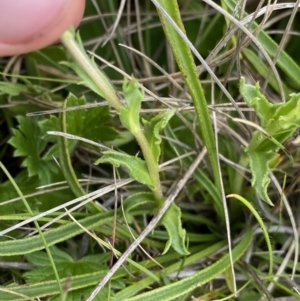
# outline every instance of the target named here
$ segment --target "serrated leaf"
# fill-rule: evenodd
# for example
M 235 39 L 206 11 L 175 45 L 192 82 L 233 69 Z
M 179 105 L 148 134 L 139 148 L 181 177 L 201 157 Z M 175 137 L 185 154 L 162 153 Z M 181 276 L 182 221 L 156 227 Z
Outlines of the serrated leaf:
M 172 203 L 168 210 L 163 217 L 161 221 L 162 225 L 163 224 L 167 231 L 169 236 L 169 239 L 162 254 L 165 254 L 169 249 L 172 246 L 175 251 L 182 255 L 186 255 L 190 254 L 186 247 L 186 233 L 185 229 L 182 228 L 181 219 L 181 210 L 176 204 Z
M 266 202 L 271 205 L 273 205 L 267 193 L 267 189 L 270 182 L 269 173 L 270 169 L 269 164 L 276 154 L 279 149 L 285 150 L 283 143 L 292 136 L 295 131 L 300 127 L 300 94 L 292 94 L 290 99 L 285 103 L 280 103 L 272 104 L 262 95 L 259 89 L 259 85 L 254 86 L 245 84 L 245 79 L 242 78 L 240 84 L 240 90 L 243 97 L 248 104 L 253 107 L 260 119 L 262 128 L 266 133 L 258 130 L 254 132 L 248 147 L 245 150 L 250 160 L 250 168 L 252 172 L 252 185 L 259 196 Z
M 55 116 L 50 116 L 50 118 L 39 121 L 38 124 L 40 128 L 42 135 L 43 140 L 50 142 L 56 142 L 56 137 L 51 135 L 48 135 L 47 132 L 50 131 L 58 131 L 60 130 L 58 118 Z
M 120 120 L 123 126 L 127 128 L 131 133 L 134 133 L 140 129 L 140 113 L 141 103 L 144 97 L 144 93 L 140 89 L 140 85 L 135 78 L 129 82 L 126 78 L 124 81 L 123 88 L 124 97 L 126 104 L 120 111 Z
M 152 189 L 154 187 L 148 171 L 148 169 L 145 161 L 137 157 L 122 153 L 112 150 L 108 150 L 110 151 L 105 151 L 103 152 L 103 156 L 94 163 L 97 165 L 101 163 L 109 163 L 115 166 L 116 167 L 120 167 L 118 166 L 122 165 L 128 169 L 130 174 L 131 178 L 139 182 L 148 186 Z
M 109 112 L 109 106 L 99 106 L 99 107 L 88 109 L 83 109 L 66 112 L 67 133 L 82 137 L 93 141 L 100 142 L 111 141 L 117 138 L 119 134 L 112 126 L 103 125 L 112 118 Z M 60 131 L 59 119 L 55 116 L 51 116 L 50 118 L 39 122 L 39 125 L 43 134 L 43 139 L 50 142 L 55 142 L 57 137 L 53 136 L 45 134 L 49 131 Z M 70 94 L 67 99 L 67 108 L 71 107 L 85 105 L 86 101 L 84 97 L 78 98 L 72 94 Z M 56 143 L 45 155 L 44 159 L 50 159 L 53 155 L 57 156 L 58 151 Z M 72 152 L 76 145 L 76 140 L 69 140 L 69 151 Z
M 254 87 L 253 85 L 245 84 L 245 79 L 241 77 L 240 84 L 240 92 L 244 99 L 248 105 L 254 108 L 256 113 L 260 119 L 262 127 L 265 128 L 271 120 L 273 120 L 275 114 L 276 108 L 268 101 L 264 95 L 260 93 L 259 83 L 257 83 Z
M 15 149 L 14 156 L 19 157 L 25 157 L 22 166 L 27 167 L 29 177 L 36 175 L 38 175 L 41 180 L 44 184 L 51 182 L 51 172 L 57 172 L 57 168 L 54 162 L 49 162 L 42 160 L 41 155 L 45 148 L 47 143 L 41 137 L 42 134 L 38 125 L 35 119 L 22 116 L 18 116 L 17 119 L 19 123 L 18 129 L 13 129 L 13 135 L 9 142 Z
M 160 130 L 164 128 L 168 123 L 169 121 L 173 116 L 175 112 L 175 110 L 168 110 L 166 111 L 161 113 L 153 117 L 149 122 L 145 120 L 143 121 L 144 125 L 144 129 L 145 135 L 151 149 L 153 155 L 157 163 L 158 163 L 160 157 L 161 151 L 161 146 L 160 148 L 161 141 Z
M 109 112 L 109 106 L 99 106 L 99 107 L 88 109 L 71 111 L 66 113 L 67 129 L 68 133 L 80 136 L 97 142 L 102 141 L 109 141 L 113 140 L 117 138 L 118 134 L 112 127 L 102 125 L 107 122 L 112 118 Z M 67 107 L 77 106 L 86 104 L 86 101 L 84 97 L 78 98 L 72 94 L 69 94 L 67 101 Z
M 259 197 L 269 204 L 273 206 L 273 204 L 268 195 L 267 190 L 268 186 L 270 182 L 269 173 L 270 169 L 269 168 L 269 164 L 275 153 L 271 152 L 255 152 L 247 151 L 247 154 L 250 160 L 250 168 L 252 172 L 252 178 L 251 183 Z
M 276 151 L 280 148 L 284 148 L 280 145 L 285 141 L 295 132 L 300 125 L 300 94 L 292 94 L 290 99 L 285 103 L 279 103 L 271 104 L 260 91 L 258 82 L 255 86 L 245 84 L 245 80 L 243 77 L 240 82 L 240 91 L 247 104 L 255 109 L 255 111 L 259 117 L 263 128 L 271 137 L 268 137 L 262 133 L 254 135 L 250 143 L 249 147 L 256 151 Z

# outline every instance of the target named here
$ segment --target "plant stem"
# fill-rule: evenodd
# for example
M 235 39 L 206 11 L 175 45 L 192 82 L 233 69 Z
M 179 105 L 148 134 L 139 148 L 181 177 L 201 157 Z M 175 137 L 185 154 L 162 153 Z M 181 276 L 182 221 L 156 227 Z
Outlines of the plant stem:
M 81 49 L 74 37 L 74 34 L 72 30 L 68 30 L 62 35 L 61 40 L 64 45 L 74 58 L 77 63 L 89 77 L 96 85 L 103 96 L 111 106 L 115 108 L 118 113 L 124 106 L 118 97 L 113 87 L 105 77 L 105 76 L 101 74 L 101 70 L 97 70 L 92 64 L 90 58 L 86 54 L 83 49 Z M 158 165 L 152 153 L 148 142 L 141 128 L 140 127 L 132 133 L 140 146 L 146 162 L 149 174 L 152 180 L 154 187 L 152 190 L 159 206 L 160 204 L 161 206 L 163 198 L 159 176 Z
M 157 199 L 158 205 L 161 205 L 163 198 L 160 181 L 159 174 L 158 165 L 155 160 L 148 142 L 141 128 L 139 128 L 139 130 L 134 133 L 132 133 L 135 137 L 139 145 L 140 146 L 146 162 L 149 174 L 152 180 L 154 187 L 153 191 L 156 201 Z
M 123 106 L 122 102 L 121 102 L 112 86 L 102 77 L 91 63 L 90 59 L 85 52 L 82 51 L 78 45 L 71 30 L 69 29 L 63 33 L 62 38 L 61 36 L 61 41 L 77 62 L 81 67 L 94 82 L 101 90 L 102 95 L 108 102 L 108 103 L 118 111 L 120 111 Z

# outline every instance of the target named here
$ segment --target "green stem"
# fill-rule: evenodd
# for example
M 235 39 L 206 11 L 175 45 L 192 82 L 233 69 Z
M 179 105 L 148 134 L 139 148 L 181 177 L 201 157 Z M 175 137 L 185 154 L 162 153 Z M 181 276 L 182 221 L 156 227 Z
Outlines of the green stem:
M 69 29 L 63 33 L 62 38 L 61 36 L 61 41 L 66 48 L 71 54 L 77 62 L 86 73 L 94 82 L 101 91 L 102 96 L 107 100 L 107 102 L 119 112 L 123 106 L 122 102 L 121 102 L 112 86 L 109 83 L 105 76 L 101 76 L 99 73 L 91 63 L 90 59 L 87 55 L 79 46 L 74 38 L 74 34 L 71 29 Z
M 124 106 L 118 97 L 114 89 L 105 76 L 101 74 L 101 71 L 96 69 L 91 62 L 90 58 L 86 54 L 83 49 L 81 49 L 74 37 L 74 34 L 72 30 L 68 30 L 62 35 L 61 40 L 64 45 L 84 71 L 96 85 L 101 94 L 108 102 L 119 113 Z M 132 133 L 140 146 L 146 162 L 148 170 L 154 186 L 153 192 L 158 204 L 162 203 L 163 198 L 159 176 L 158 164 L 155 160 L 148 142 L 141 128 L 140 128 Z M 71 174 L 72 178 L 69 184 L 72 184 L 71 189 L 79 194 L 81 190 L 78 186 L 78 181 L 73 182 L 76 177 Z M 61 145 L 61 150 L 63 150 L 63 155 L 65 155 L 66 145 L 66 141 L 64 141 L 64 145 Z M 70 160 L 66 160 L 66 164 L 70 167 L 68 163 Z M 66 140 L 66 138 L 61 138 Z
M 63 174 L 72 191 L 76 197 L 80 197 L 86 194 L 79 183 L 72 165 L 68 147 L 68 139 L 65 137 L 57 137 L 59 156 L 60 166 Z M 66 115 L 66 111 L 63 111 L 60 115 L 60 126 L 62 132 L 67 133 Z M 91 212 L 95 213 L 96 212 L 100 212 L 102 211 L 100 207 L 96 205 L 92 200 L 91 202 L 86 205 L 87 209 Z M 63 105 L 63 109 L 67 108 L 67 100 L 65 100 Z
M 141 148 L 143 155 L 147 165 L 148 171 L 153 183 L 154 187 L 153 192 L 156 200 L 160 206 L 163 199 L 159 175 L 158 165 L 155 160 L 148 142 L 141 128 L 139 128 L 139 130 L 134 133 L 132 133 L 135 137 L 138 143 Z

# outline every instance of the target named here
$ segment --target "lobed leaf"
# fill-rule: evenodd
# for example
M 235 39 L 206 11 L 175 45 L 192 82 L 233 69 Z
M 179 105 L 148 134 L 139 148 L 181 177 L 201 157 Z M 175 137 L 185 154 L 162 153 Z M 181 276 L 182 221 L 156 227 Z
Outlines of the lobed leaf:
M 253 107 L 260 120 L 262 127 L 264 128 L 273 120 L 276 110 L 276 109 L 266 98 L 260 91 L 259 83 L 258 82 L 255 86 L 251 85 L 245 83 L 245 78 L 241 78 L 240 83 L 240 92 L 244 99 L 248 105 L 248 106 Z
M 245 151 L 250 160 L 250 168 L 252 172 L 252 185 L 255 189 L 256 193 L 266 202 L 271 205 L 273 205 L 267 193 L 267 189 L 270 182 L 269 175 L 270 168 L 269 164 L 279 149 L 286 150 L 282 144 L 293 135 L 300 125 L 300 94 L 292 94 L 290 99 L 285 103 L 279 103 L 271 104 L 260 91 L 258 82 L 255 86 L 245 84 L 245 79 L 242 78 L 240 84 L 240 91 L 243 97 L 250 107 L 251 105 L 259 117 L 261 122 L 261 125 L 266 132 L 259 131 L 255 131 L 249 144 Z
M 44 161 L 41 156 L 47 144 L 41 137 L 42 133 L 35 119 L 19 115 L 17 119 L 19 123 L 18 129 L 12 129 L 13 135 L 9 142 L 15 149 L 14 154 L 15 157 L 25 157 L 25 158 L 22 164 L 23 167 L 27 167 L 29 177 L 37 175 L 41 180 L 43 184 L 50 183 L 51 181 L 51 173 L 57 173 L 57 168 L 54 162 Z
M 68 133 L 98 142 L 112 141 L 119 136 L 118 132 L 111 126 L 104 125 L 112 118 L 109 112 L 109 106 L 99 106 L 99 107 L 88 109 L 83 109 L 66 112 L 66 119 L 67 131 Z M 59 131 L 61 130 L 58 117 L 52 116 L 50 118 L 40 121 L 39 125 L 45 141 L 53 142 L 57 141 L 55 136 L 50 136 L 46 134 L 49 131 Z M 78 98 L 73 94 L 69 94 L 67 101 L 67 108 L 69 108 L 86 104 L 86 101 L 84 97 Z M 46 159 L 52 159 L 52 156 L 58 156 L 58 147 L 55 143 L 47 152 L 44 157 Z M 68 145 L 70 153 L 76 146 L 77 142 L 74 140 L 70 140 Z

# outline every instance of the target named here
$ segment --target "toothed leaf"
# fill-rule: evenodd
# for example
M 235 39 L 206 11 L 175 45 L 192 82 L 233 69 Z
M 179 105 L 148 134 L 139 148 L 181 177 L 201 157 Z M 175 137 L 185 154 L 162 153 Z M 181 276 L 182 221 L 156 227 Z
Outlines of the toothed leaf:
M 42 138 L 42 134 L 40 129 L 35 119 L 23 116 L 18 116 L 17 118 L 19 125 L 17 129 L 12 129 L 13 135 L 9 142 L 15 149 L 14 154 L 15 157 L 25 157 L 22 163 L 22 167 L 27 167 L 29 177 L 36 175 L 40 178 L 43 184 L 50 183 L 51 181 L 51 173 L 57 172 L 57 168 L 54 162 L 44 161 L 41 157 L 44 150 L 47 144 Z

